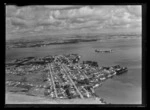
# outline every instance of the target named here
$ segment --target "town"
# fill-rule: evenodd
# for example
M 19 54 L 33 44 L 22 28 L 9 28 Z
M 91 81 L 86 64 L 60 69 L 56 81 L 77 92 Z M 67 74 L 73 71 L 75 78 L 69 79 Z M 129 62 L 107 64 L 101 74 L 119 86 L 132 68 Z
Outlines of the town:
M 97 87 L 101 86 L 103 82 L 109 78 L 111 78 L 116 75 L 118 75 L 124 73 L 128 71 L 126 67 L 122 67 L 119 65 L 117 65 L 109 67 L 99 67 L 98 63 L 94 61 L 86 61 L 80 62 L 81 55 L 80 57 L 78 54 L 69 54 L 65 55 L 51 55 L 43 57 L 28 57 L 24 58 L 16 59 L 8 63 L 6 63 L 6 90 L 10 92 L 14 92 L 21 93 L 29 95 L 38 96 L 42 96 L 50 98 L 56 98 L 67 99 L 80 98 L 84 99 L 85 98 L 96 97 L 94 98 L 98 97 L 95 92 L 94 89 Z

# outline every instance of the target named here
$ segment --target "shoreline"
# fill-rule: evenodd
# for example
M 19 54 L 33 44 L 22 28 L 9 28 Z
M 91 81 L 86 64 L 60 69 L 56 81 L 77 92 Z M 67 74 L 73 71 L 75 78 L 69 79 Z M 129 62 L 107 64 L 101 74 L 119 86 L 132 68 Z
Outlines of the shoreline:
M 98 100 L 95 98 L 79 99 L 56 99 L 48 98 L 50 99 L 43 97 L 35 96 L 31 96 L 23 94 L 8 92 L 6 92 L 5 95 L 5 104 L 105 104 L 103 103 L 99 100 Z

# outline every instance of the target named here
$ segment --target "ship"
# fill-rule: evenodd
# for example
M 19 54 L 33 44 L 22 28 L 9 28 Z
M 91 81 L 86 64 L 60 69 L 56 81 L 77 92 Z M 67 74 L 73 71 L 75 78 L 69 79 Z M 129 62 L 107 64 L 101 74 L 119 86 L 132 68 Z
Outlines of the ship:
M 116 69 L 116 75 L 119 75 L 127 72 L 128 71 L 127 67 L 123 67 L 119 69 Z
M 100 53 L 111 53 L 112 51 L 112 49 L 106 50 L 100 50 L 96 49 L 95 52 Z

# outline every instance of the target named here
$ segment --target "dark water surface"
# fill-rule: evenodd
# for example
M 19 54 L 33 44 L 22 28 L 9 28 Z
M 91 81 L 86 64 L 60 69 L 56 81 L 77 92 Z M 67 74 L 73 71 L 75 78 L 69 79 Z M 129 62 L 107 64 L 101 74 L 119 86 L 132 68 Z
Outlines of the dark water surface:
M 6 51 L 6 61 L 12 60 L 12 59 L 30 56 L 42 56 L 60 54 L 74 53 L 78 53 L 81 57 L 81 61 L 84 60 L 91 60 L 99 62 L 99 66 L 110 66 L 118 64 L 122 66 L 124 66 L 128 67 L 129 71 L 125 74 L 118 76 L 116 76 L 104 82 L 102 86 L 96 89 L 96 92 L 98 95 L 106 100 L 106 102 L 114 104 L 140 104 L 141 102 L 141 51 L 141 39 L 128 39 L 124 40 L 115 40 L 99 42 L 93 42 L 73 44 L 59 45 L 53 45 L 45 47 L 35 48 L 25 48 L 11 49 Z M 106 49 L 104 48 L 109 48 L 113 50 L 115 52 L 111 53 L 95 53 L 94 49 Z

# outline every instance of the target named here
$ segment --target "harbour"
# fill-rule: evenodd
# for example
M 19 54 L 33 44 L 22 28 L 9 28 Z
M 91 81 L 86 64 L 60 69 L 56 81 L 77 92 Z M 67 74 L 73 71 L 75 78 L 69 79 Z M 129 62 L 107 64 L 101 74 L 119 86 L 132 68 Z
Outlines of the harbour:
M 24 57 L 23 55 L 24 51 L 28 56 L 36 55 L 34 56 L 41 56 L 49 54 L 69 53 L 78 53 L 83 59 L 84 60 L 91 60 L 98 61 L 98 64 L 101 66 L 110 66 L 119 64 L 125 66 L 129 69 L 127 74 L 119 76 L 115 78 L 110 79 L 110 81 L 108 81 L 109 84 L 104 85 L 107 81 L 101 86 L 96 91 L 99 96 L 102 97 L 104 96 L 104 100 L 105 99 L 110 103 L 119 103 L 119 102 L 128 103 L 130 99 L 130 98 L 125 100 L 125 102 L 122 100 L 121 102 L 121 98 L 118 99 L 117 97 L 126 97 L 136 93 L 136 97 L 140 97 L 139 98 L 140 101 L 141 89 L 141 81 L 140 76 L 141 76 L 140 68 L 141 61 L 139 60 L 141 56 L 140 55 L 140 40 L 130 39 L 132 40 L 124 40 L 117 42 L 119 41 L 110 41 L 103 43 L 104 42 L 88 43 L 80 43 L 80 45 L 69 44 L 61 46 L 53 46 L 41 48 L 35 48 L 23 49 L 25 50 L 21 52 L 21 50 L 17 49 L 8 50 L 10 51 L 8 53 L 6 50 L 6 55 L 9 56 L 9 54 L 16 54 L 16 56 L 11 55 L 11 59 L 13 59 L 12 57 Z M 116 48 L 116 52 L 115 53 L 107 54 L 108 55 L 100 54 L 98 55 L 94 53 L 93 49 L 99 47 L 97 46 L 104 47 L 114 46 L 113 49 L 114 51 Z M 114 91 L 114 83 L 117 88 L 125 88 L 123 89 L 119 89 Z M 133 91 L 132 86 L 135 88 L 137 88 L 138 88 L 138 94 L 136 89 L 136 91 Z M 132 51 L 137 49 L 137 50 L 138 53 L 133 53 Z M 114 95 L 119 93 L 123 93 L 115 96 L 114 98 Z M 136 66 L 137 64 L 138 68 L 132 68 Z M 121 48 L 121 45 L 125 45 L 123 46 Z M 126 85 L 127 81 L 129 83 Z M 106 88 L 102 89 L 100 89 L 104 87 Z M 134 101 L 132 97 L 132 102 Z M 32 54 L 29 52 L 32 51 Z M 109 59 L 113 59 L 114 60 L 109 60 Z M 107 94 L 112 93 L 109 95 Z M 5 60 L 10 60 L 8 59 L 7 59 Z M 135 103 L 137 103 L 136 100 Z M 113 94 L 112 96 L 110 95 Z

